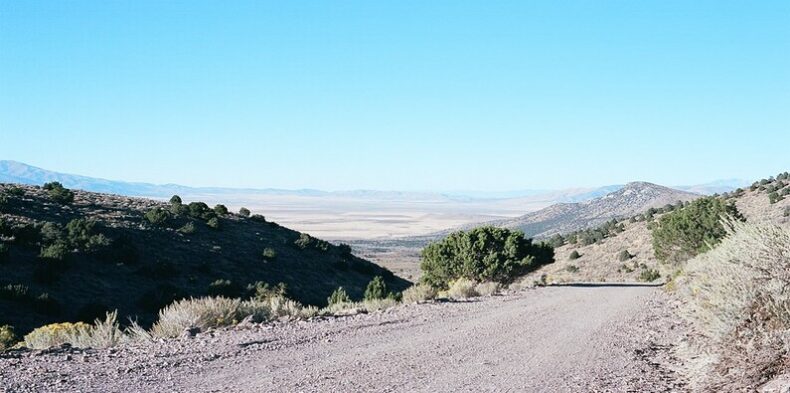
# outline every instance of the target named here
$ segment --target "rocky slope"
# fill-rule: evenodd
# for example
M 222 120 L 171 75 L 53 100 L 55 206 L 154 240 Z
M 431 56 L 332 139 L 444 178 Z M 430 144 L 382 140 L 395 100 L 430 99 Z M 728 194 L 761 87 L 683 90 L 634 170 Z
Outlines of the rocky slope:
M 144 216 L 153 209 L 174 210 L 172 205 L 151 200 L 79 191 L 74 191 L 73 202 L 56 203 L 51 192 L 38 187 L 0 184 L 0 325 L 11 324 L 20 335 L 42 324 L 62 321 L 91 320 L 109 310 L 118 309 L 122 321 L 127 316 L 139 319 L 144 324 L 152 322 L 159 308 L 178 298 L 216 294 L 243 296 L 249 292 L 248 285 L 258 282 L 271 285 L 286 284 L 288 296 L 305 303 L 321 305 L 335 288 L 342 285 L 354 299 L 361 297 L 365 287 L 374 276 L 382 275 L 393 290 L 403 289 L 409 284 L 379 266 L 351 254 L 349 247 L 340 247 L 280 226 L 261 217 L 246 217 L 231 213 L 216 213 L 205 206 L 184 203 L 179 214 L 167 213 L 167 221 L 154 226 Z
M 645 211 L 650 208 L 656 208 L 682 201 L 689 201 L 700 197 L 700 195 L 672 189 L 667 187 L 645 182 L 632 182 L 620 189 L 606 195 L 586 202 L 565 204 L 559 204 L 512 219 L 495 222 L 492 225 L 522 230 L 528 236 L 541 238 L 550 236 L 557 233 L 566 233 L 582 229 L 592 228 L 612 219 L 628 217 Z

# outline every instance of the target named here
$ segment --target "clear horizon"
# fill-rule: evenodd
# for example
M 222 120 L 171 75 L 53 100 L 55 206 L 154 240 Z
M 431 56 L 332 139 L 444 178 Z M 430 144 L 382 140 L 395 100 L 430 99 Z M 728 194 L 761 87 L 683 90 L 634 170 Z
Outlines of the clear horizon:
M 59 172 L 123 181 L 198 186 L 339 190 L 454 191 L 507 191 L 602 186 L 640 180 L 671 186 L 703 184 L 718 179 L 756 180 L 790 169 L 790 30 L 790 2 L 772 1 L 753 4 L 730 2 L 519 2 L 402 2 L 389 4 L 358 2 L 312 4 L 177 2 L 139 2 L 132 3 L 53 2 L 0 3 L 0 157 Z

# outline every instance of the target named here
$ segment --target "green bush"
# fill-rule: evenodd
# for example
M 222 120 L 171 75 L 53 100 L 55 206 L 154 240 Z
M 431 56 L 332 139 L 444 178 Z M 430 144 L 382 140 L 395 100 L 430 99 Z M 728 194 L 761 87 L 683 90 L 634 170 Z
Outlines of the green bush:
M 570 273 L 574 273 L 579 271 L 579 270 L 578 266 L 574 265 L 568 265 L 565 270 Z
M 540 266 L 554 261 L 554 251 L 550 246 L 543 244 L 533 244 L 532 240 L 525 238 L 522 232 L 490 226 L 485 226 L 466 231 L 460 231 L 452 233 L 442 240 L 430 243 L 422 251 L 421 269 L 423 273 L 422 281 L 435 288 L 446 288 L 451 280 L 465 278 L 478 282 L 490 281 L 507 282 Z
M 45 183 L 43 187 L 44 190 L 48 191 L 49 197 L 54 201 L 58 203 L 66 205 L 72 203 L 74 199 L 74 194 L 70 189 L 64 188 L 62 184 L 58 182 L 52 182 L 48 183 Z
M 16 197 L 21 197 L 25 196 L 25 191 L 23 188 L 16 186 L 10 186 L 5 189 L 5 194 Z
M 188 235 L 193 234 L 197 231 L 195 224 L 191 221 L 189 221 L 177 230 L 180 233 Z
M 364 300 L 369 300 L 382 299 L 387 298 L 388 292 L 386 284 L 382 276 L 375 276 L 368 284 L 364 293 Z
M 163 226 L 167 223 L 170 218 L 170 213 L 166 210 L 160 207 L 155 207 L 144 214 L 144 219 L 149 223 L 154 226 Z
M 19 340 L 17 336 L 15 335 L 13 327 L 8 325 L 2 325 L 0 328 L 0 351 L 3 351 L 9 349 L 15 345 Z
M 187 214 L 191 217 L 207 221 L 211 219 L 216 217 L 214 210 L 210 209 L 208 205 L 202 202 L 192 202 L 187 205 Z
M 581 255 L 577 250 L 573 250 L 570 254 L 569 256 L 569 260 L 575 260 L 581 257 Z
M 244 217 L 249 217 L 251 213 L 250 210 L 244 207 L 241 207 L 239 210 L 239 215 L 243 216 Z
M 214 212 L 218 215 L 227 215 L 229 212 L 226 206 L 221 204 L 217 204 L 214 208 Z
M 679 263 L 708 250 L 711 247 L 718 243 L 726 234 L 726 230 L 722 220 L 727 218 L 737 220 L 743 220 L 736 207 L 717 198 L 706 197 L 698 199 L 681 209 L 665 215 L 660 218 L 652 230 L 653 244 L 654 251 L 657 259 L 664 262 Z
M 633 256 L 628 250 L 622 250 L 618 255 L 618 260 L 622 262 L 630 259 L 634 257 Z
M 110 245 L 110 240 L 102 234 L 95 230 L 96 223 L 94 220 L 78 219 L 73 219 L 66 226 L 66 242 L 70 248 L 76 249 L 87 252 L 94 252 Z
M 780 201 L 784 198 L 777 193 L 776 191 L 773 191 L 768 194 L 769 202 L 771 204 L 773 204 Z
M 42 247 L 40 252 L 39 257 L 44 259 L 59 260 L 63 260 L 67 256 L 70 251 L 68 245 L 64 242 L 58 241 L 50 245 Z
M 174 195 L 170 198 L 169 203 L 172 205 L 180 205 L 182 204 L 182 200 L 179 195 Z
M 549 238 L 548 243 L 551 246 L 555 248 L 562 246 L 566 243 L 566 239 L 560 234 L 556 234 Z
M 352 301 L 350 297 L 346 292 L 342 286 L 335 289 L 329 297 L 328 296 L 327 302 L 329 306 L 336 304 L 343 303 L 349 303 Z
M 216 217 L 211 217 L 206 223 L 206 224 L 208 227 L 217 230 L 215 229 L 220 229 L 220 223 L 218 218 Z
M 271 248 L 265 248 L 263 251 L 262 255 L 264 259 L 269 260 L 274 260 L 277 256 L 277 254 L 275 250 Z
M 266 220 L 265 216 L 258 214 L 254 214 L 248 218 L 253 221 L 262 223 L 266 223 Z
M 656 280 L 660 278 L 661 277 L 658 271 L 653 269 L 646 269 L 641 271 L 639 278 L 640 281 L 647 282 L 651 282 Z

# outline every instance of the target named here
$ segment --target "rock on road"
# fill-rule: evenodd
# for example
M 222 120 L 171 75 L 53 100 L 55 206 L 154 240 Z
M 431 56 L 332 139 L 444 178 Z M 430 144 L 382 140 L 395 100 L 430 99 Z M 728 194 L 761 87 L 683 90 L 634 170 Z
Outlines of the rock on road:
M 12 392 L 45 391 L 124 392 L 174 391 L 183 392 L 258 392 L 267 391 L 312 392 L 488 392 L 683 391 L 677 376 L 656 360 L 677 337 L 677 327 L 668 313 L 665 296 L 659 288 L 642 286 L 544 287 L 508 295 L 467 301 L 402 306 L 383 312 L 349 317 L 260 325 L 199 334 L 195 337 L 127 345 L 111 350 L 66 350 L 43 354 L 31 353 L 0 359 L 0 388 Z

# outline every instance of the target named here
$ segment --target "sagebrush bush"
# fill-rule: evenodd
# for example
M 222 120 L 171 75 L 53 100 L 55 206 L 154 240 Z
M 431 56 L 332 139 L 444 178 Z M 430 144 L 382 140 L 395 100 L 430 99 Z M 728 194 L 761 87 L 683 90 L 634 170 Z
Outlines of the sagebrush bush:
M 210 228 L 217 230 L 220 229 L 220 222 L 218 218 L 216 217 L 212 217 L 207 220 L 206 225 Z
M 653 246 L 656 258 L 663 262 L 680 263 L 707 250 L 716 244 L 725 236 L 727 229 L 721 218 L 728 217 L 735 221 L 744 219 L 733 204 L 729 204 L 718 198 L 706 197 L 695 200 L 685 207 L 662 216 L 652 230 Z
M 466 278 L 459 278 L 450 282 L 449 288 L 447 292 L 448 297 L 455 299 L 464 299 L 479 296 L 475 288 L 476 284 L 475 282 Z
M 501 285 L 496 282 L 485 282 L 475 285 L 475 291 L 478 295 L 483 296 L 490 296 L 494 295 L 499 292 Z
M 263 250 L 262 255 L 264 259 L 269 261 L 273 260 L 277 257 L 277 253 L 276 252 L 273 248 L 268 248 L 268 247 Z
M 651 269 L 643 269 L 640 273 L 639 280 L 645 282 L 652 282 L 660 278 L 660 274 L 657 270 Z
M 174 195 L 170 198 L 169 203 L 172 205 L 180 205 L 182 204 L 182 200 L 180 196 L 176 195 Z
M 703 336 L 691 345 L 689 357 L 692 388 L 697 390 L 738 391 L 753 391 L 774 373 L 781 372 L 790 353 L 790 270 L 790 232 L 780 227 L 733 222 L 731 230 L 718 247 L 689 261 L 682 276 L 676 280 L 676 292 L 682 301 L 681 314 Z
M 251 213 L 250 210 L 244 207 L 241 207 L 238 214 L 244 217 L 249 217 Z
M 577 259 L 581 257 L 581 255 L 577 250 L 573 250 L 570 254 L 569 256 L 569 260 L 573 260 Z
M 485 226 L 466 231 L 460 231 L 452 233 L 440 241 L 431 243 L 422 250 L 421 269 L 423 273 L 422 282 L 437 288 L 447 288 L 451 280 L 463 278 L 475 281 L 487 281 L 508 282 L 542 265 L 553 262 L 554 251 L 550 246 L 543 244 L 533 244 L 532 240 L 525 238 L 522 232 L 490 226 Z
M 427 285 L 421 284 L 417 284 L 408 288 L 402 292 L 402 301 L 405 303 L 417 303 L 432 300 L 436 298 L 437 294 L 436 290 L 432 287 Z
M 342 286 L 336 289 L 327 299 L 327 304 L 331 306 L 332 305 L 340 303 L 347 303 L 351 302 L 351 299 Z
M 214 208 L 214 212 L 218 215 L 227 215 L 229 212 L 226 206 L 221 204 L 217 204 Z
M 27 348 L 36 349 L 45 349 L 74 341 L 75 336 L 83 334 L 88 331 L 91 325 L 81 322 L 73 323 L 67 322 L 62 323 L 56 323 L 43 326 L 36 329 L 24 336 L 24 344 Z
M 4 351 L 14 346 L 18 341 L 18 339 L 14 332 L 14 328 L 8 325 L 2 325 L 0 328 L 0 351 Z
M 63 260 L 68 254 L 70 250 L 68 246 L 65 242 L 59 242 L 43 247 L 42 248 L 39 254 L 39 258 L 54 260 Z

